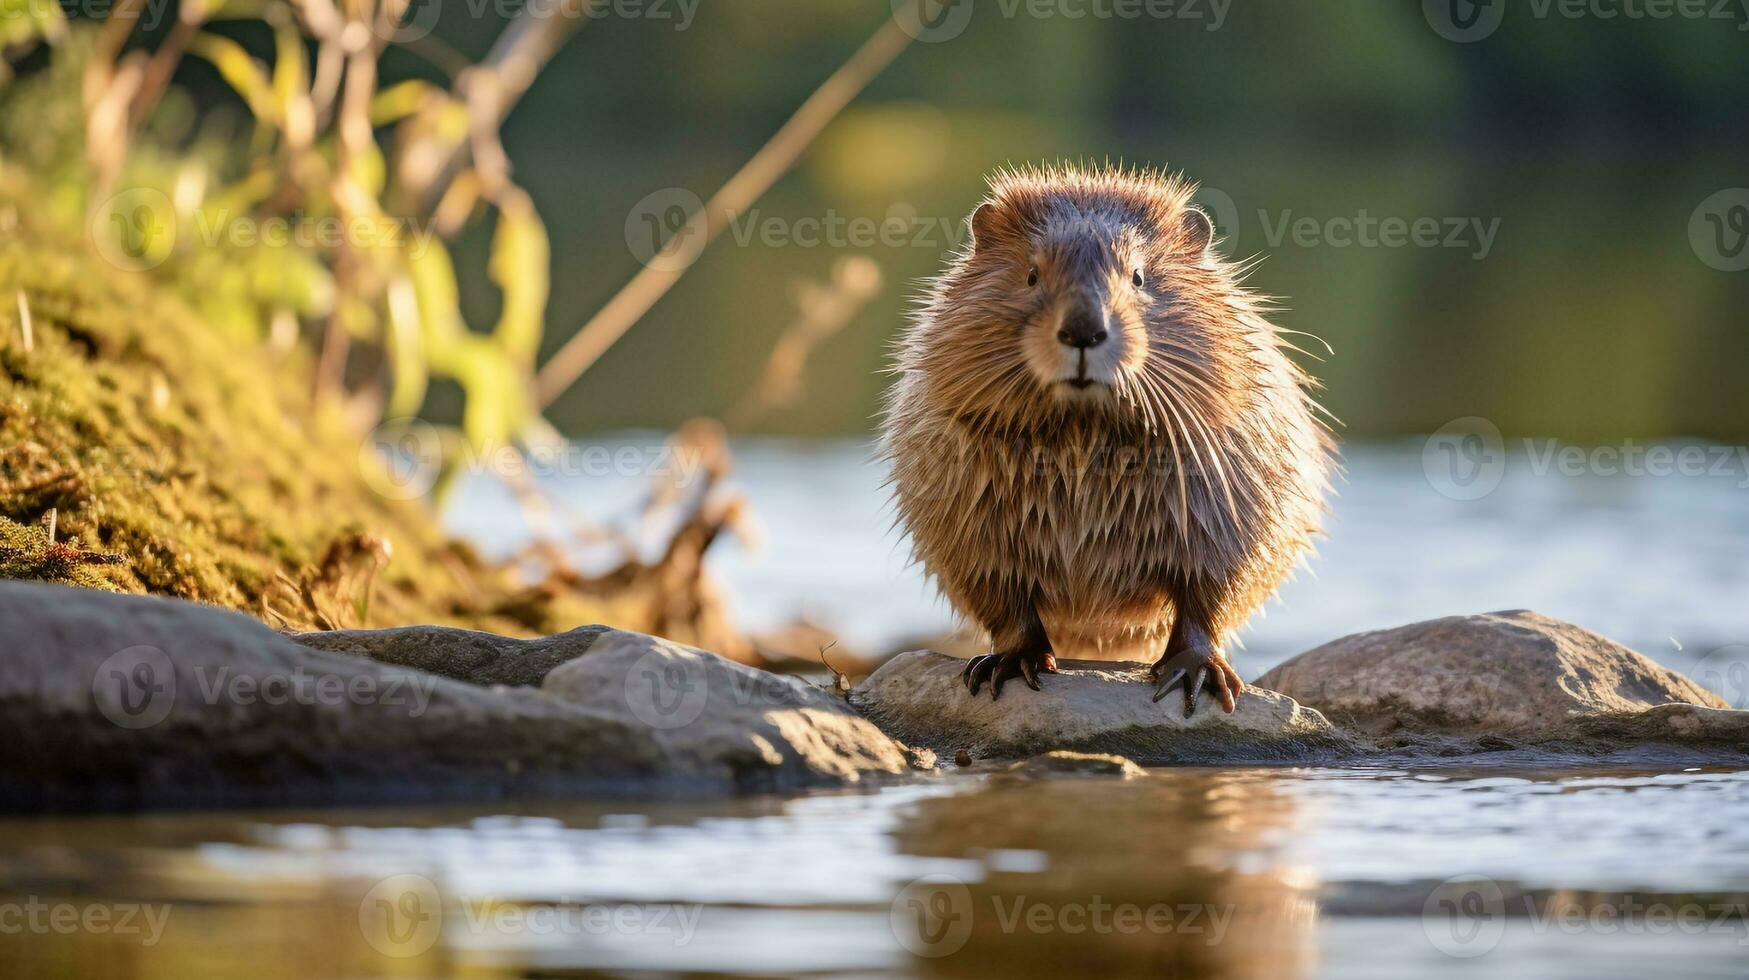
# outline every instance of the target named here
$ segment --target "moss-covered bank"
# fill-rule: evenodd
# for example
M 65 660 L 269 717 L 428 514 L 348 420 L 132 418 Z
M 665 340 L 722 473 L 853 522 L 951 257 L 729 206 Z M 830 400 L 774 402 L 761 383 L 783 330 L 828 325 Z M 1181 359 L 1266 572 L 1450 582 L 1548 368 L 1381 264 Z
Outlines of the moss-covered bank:
M 527 590 L 443 535 L 429 512 L 417 504 L 386 500 L 368 488 L 358 437 L 348 432 L 338 412 L 312 409 L 307 354 L 250 349 L 204 322 L 142 275 L 113 267 L 79 237 L 41 216 L 26 177 L 0 163 L 0 576 L 182 597 L 250 613 L 273 625 L 305 629 L 423 622 L 453 624 L 510 633 L 549 632 L 614 616 L 597 604 L 548 589 Z

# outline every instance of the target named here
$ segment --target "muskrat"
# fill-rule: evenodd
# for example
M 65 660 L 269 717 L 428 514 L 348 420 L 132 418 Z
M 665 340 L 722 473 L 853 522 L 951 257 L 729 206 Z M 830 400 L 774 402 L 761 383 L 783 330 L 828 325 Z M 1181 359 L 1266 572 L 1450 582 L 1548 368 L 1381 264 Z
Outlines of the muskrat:
M 1182 683 L 1188 717 L 1206 683 L 1230 713 L 1244 684 L 1223 653 L 1227 640 L 1286 580 L 1320 531 L 1336 447 L 1311 393 L 1316 383 L 1286 355 L 1295 348 L 1267 318 L 1274 306 L 1242 285 L 1249 269 L 1216 253 L 1212 220 L 1192 203 L 1193 184 L 1164 172 L 1065 166 L 1000 172 L 970 218 L 970 239 L 928 291 L 900 340 L 883 422 L 883 452 L 892 465 L 897 516 L 911 535 L 916 556 L 957 610 L 989 631 L 993 652 L 971 659 L 962 675 L 972 695 L 988 680 L 993 699 L 1015 675 L 1038 691 L 1040 673 L 1056 673 L 1058 655 L 1115 659 L 1141 647 L 1154 656 L 1155 702 Z

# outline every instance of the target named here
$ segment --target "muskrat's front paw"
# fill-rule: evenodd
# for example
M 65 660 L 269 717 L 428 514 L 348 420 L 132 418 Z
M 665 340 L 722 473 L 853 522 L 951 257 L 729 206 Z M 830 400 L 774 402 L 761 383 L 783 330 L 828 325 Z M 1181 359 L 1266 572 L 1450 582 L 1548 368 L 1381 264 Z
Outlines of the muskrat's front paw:
M 1225 712 L 1231 713 L 1235 710 L 1237 697 L 1245 690 L 1243 681 L 1225 658 L 1218 653 L 1206 650 L 1187 649 L 1169 657 L 1164 657 L 1151 667 L 1150 676 L 1159 683 L 1152 701 L 1159 702 L 1176 686 L 1182 684 L 1185 698 L 1185 718 L 1194 715 L 1200 693 L 1205 685 L 1217 695 Z
M 961 676 L 971 694 L 975 695 L 986 680 L 990 681 L 992 701 L 998 698 L 1003 685 L 1008 679 L 1018 676 L 1034 691 L 1041 690 L 1038 678 L 1039 673 L 1058 673 L 1054 655 L 1047 651 L 1042 653 L 1015 653 L 982 655 L 969 660 Z

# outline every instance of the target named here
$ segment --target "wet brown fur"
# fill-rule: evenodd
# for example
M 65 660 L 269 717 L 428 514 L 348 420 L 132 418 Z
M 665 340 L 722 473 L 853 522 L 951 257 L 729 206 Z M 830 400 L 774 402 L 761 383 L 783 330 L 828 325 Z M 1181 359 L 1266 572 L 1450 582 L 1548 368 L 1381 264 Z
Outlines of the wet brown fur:
M 900 341 L 884 422 L 883 453 L 891 461 L 898 518 L 911 533 L 915 554 L 955 607 L 988 630 L 999 654 L 1047 645 L 1057 656 L 1132 657 L 1166 650 L 1176 620 L 1202 628 L 1218 652 L 1290 575 L 1320 530 L 1335 448 L 1309 390 L 1316 384 L 1286 356 L 1293 347 L 1267 318 L 1271 305 L 1242 286 L 1247 267 L 1224 260 L 1199 237 L 1190 183 L 1160 172 L 1056 166 L 999 173 L 973 222 L 973 241 L 932 284 Z M 1026 358 L 1040 331 L 1054 331 L 1053 306 L 1075 290 L 1104 302 L 1121 361 L 1104 397 L 1076 398 L 1041 380 Z M 1136 289 L 1130 277 L 1140 268 L 1146 284 Z M 1026 286 L 1035 265 L 1041 287 Z

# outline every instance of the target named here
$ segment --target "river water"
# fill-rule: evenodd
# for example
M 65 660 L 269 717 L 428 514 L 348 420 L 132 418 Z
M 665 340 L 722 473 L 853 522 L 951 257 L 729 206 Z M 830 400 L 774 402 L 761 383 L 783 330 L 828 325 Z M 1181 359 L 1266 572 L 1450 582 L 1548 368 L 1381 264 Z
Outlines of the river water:
M 1526 769 L 1470 763 L 1425 769 L 1156 769 L 1132 779 L 1074 776 L 1041 781 L 978 768 L 865 790 L 734 799 L 13 819 L 0 821 L 0 975 L 126 977 L 743 975 L 888 976 L 1142 975 L 1396 978 L 1486 972 L 1509 977 L 1744 976 L 1749 958 L 1749 772 L 1702 768 Z M 1352 448 L 1323 553 L 1249 632 L 1238 664 L 1250 677 L 1290 654 L 1345 633 L 1454 612 L 1527 606 L 1595 628 L 1711 682 L 1740 707 L 1746 698 L 1749 495 L 1738 476 L 1558 471 L 1538 446 L 1513 448 L 1498 479 L 1453 479 L 1443 456 L 1412 445 Z M 859 444 L 739 443 L 736 482 L 761 518 L 763 550 L 721 549 L 712 564 L 748 627 L 770 628 L 805 613 L 864 650 L 886 650 L 953 625 L 886 526 L 877 469 Z M 508 552 L 524 532 L 519 514 L 494 486 L 464 484 L 451 520 L 484 546 Z M 553 486 L 605 518 L 635 505 L 641 479 L 570 477 Z M 615 446 L 660 446 L 629 435 Z

